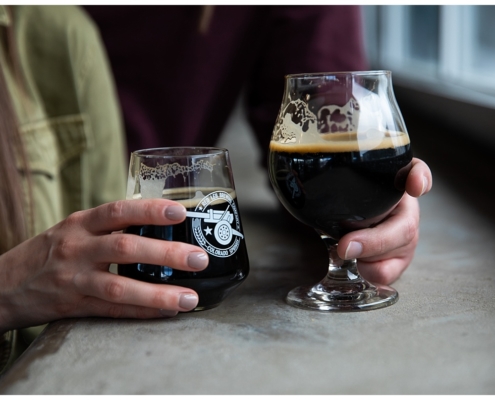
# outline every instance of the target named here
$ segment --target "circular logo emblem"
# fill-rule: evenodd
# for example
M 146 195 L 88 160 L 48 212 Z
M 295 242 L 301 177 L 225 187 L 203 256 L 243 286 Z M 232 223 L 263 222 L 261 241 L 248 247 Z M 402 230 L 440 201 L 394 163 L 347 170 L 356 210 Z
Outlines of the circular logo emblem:
M 211 255 L 223 258 L 232 256 L 238 250 L 241 240 L 245 238 L 242 233 L 238 211 L 235 203 L 232 197 L 226 191 L 216 191 L 207 195 L 199 202 L 194 211 L 188 211 L 186 215 L 192 219 L 192 229 L 194 237 L 200 246 Z

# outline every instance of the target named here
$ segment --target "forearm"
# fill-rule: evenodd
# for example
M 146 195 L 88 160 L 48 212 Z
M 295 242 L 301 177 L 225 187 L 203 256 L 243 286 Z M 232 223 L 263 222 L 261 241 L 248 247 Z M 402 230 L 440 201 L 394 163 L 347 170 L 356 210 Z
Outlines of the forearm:
M 0 336 L 15 328 L 15 303 L 13 298 L 16 291 L 11 282 L 10 270 L 16 266 L 12 265 L 12 261 L 9 253 L 14 250 L 9 251 L 0 256 Z
M 36 237 L 28 240 L 22 243 L 10 250 L 0 256 L 0 335 L 10 330 L 29 326 L 44 322 L 41 320 L 37 320 L 38 312 L 30 307 L 26 309 L 21 304 L 33 279 L 36 279 L 37 270 L 33 268 L 37 257 L 43 257 L 43 253 L 40 249 L 36 247 L 36 243 L 40 238 Z M 37 253 L 36 257 L 28 256 Z

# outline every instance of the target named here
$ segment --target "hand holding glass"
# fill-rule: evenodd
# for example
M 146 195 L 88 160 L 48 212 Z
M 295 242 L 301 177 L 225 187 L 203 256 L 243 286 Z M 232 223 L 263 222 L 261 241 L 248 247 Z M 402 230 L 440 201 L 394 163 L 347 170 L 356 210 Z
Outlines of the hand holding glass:
M 198 272 L 180 271 L 167 266 L 151 265 L 143 263 L 118 265 L 118 274 L 147 282 L 170 284 L 191 288 L 199 294 L 199 302 L 196 311 L 216 307 L 230 293 L 246 279 L 249 271 L 249 264 L 236 195 L 228 151 L 223 148 L 159 148 L 136 151 L 131 154 L 127 192 L 127 199 L 156 198 L 166 198 L 183 204 L 187 211 L 186 220 L 180 224 L 163 226 L 150 225 L 144 226 L 131 226 L 124 232 L 158 239 L 184 242 L 199 246 L 209 254 L 209 264 L 205 270 Z
M 286 209 L 298 220 L 314 228 L 324 241 L 329 253 L 329 266 L 327 276 L 314 286 L 294 288 L 287 296 L 287 303 L 298 307 L 323 311 L 359 311 L 384 307 L 395 303 L 398 298 L 397 291 L 387 286 L 370 284 L 359 275 L 356 260 L 342 260 L 337 254 L 337 243 L 342 236 L 354 230 L 371 227 L 385 219 L 404 195 L 406 178 L 411 167 L 412 154 L 408 134 L 393 93 L 390 71 L 357 72 L 287 75 L 285 82 L 285 90 L 281 107 L 270 144 L 269 163 L 269 177 L 277 196 Z

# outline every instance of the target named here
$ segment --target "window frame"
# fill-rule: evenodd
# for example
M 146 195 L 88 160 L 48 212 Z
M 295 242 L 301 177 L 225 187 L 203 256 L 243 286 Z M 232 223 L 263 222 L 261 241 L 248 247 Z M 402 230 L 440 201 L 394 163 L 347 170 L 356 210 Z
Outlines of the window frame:
M 411 62 L 406 53 L 409 26 L 407 12 L 409 5 L 378 5 L 376 6 L 363 6 L 364 38 L 370 64 L 373 69 L 386 69 L 392 71 L 396 95 L 401 107 L 406 106 L 414 109 L 426 118 L 433 118 L 462 134 L 468 134 L 474 139 L 495 148 L 495 103 L 495 68 L 493 68 L 493 77 L 489 78 L 478 72 L 469 70 L 468 60 L 473 57 L 474 47 L 470 45 L 473 41 L 475 20 L 474 13 L 476 5 L 471 6 L 461 5 L 440 5 L 439 16 L 439 27 L 438 64 L 433 68 L 427 63 Z
M 368 51 L 368 57 L 372 66 L 392 70 L 396 79 L 415 85 L 419 84 L 432 92 L 446 95 L 461 100 L 478 103 L 484 106 L 495 107 L 495 65 L 491 75 L 484 74 L 480 71 L 471 69 L 467 60 L 473 59 L 477 47 L 473 45 L 475 41 L 475 8 L 484 6 L 448 5 L 440 5 L 439 16 L 439 48 L 438 64 L 410 57 L 408 42 L 411 35 L 408 14 L 411 6 L 405 5 L 387 5 L 385 6 L 364 6 L 365 41 L 373 46 L 373 51 Z

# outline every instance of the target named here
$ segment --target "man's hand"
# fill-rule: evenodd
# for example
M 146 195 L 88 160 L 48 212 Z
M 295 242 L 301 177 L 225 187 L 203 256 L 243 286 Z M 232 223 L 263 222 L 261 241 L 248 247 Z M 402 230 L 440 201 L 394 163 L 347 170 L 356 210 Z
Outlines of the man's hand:
M 418 242 L 419 234 L 419 224 L 420 212 L 417 198 L 431 190 L 432 184 L 432 175 L 428 166 L 421 160 L 414 158 L 412 162 L 413 165 L 406 182 L 406 193 L 397 206 L 387 218 L 375 227 L 351 232 L 340 239 L 338 247 L 338 253 L 341 258 L 346 259 L 358 258 L 358 268 L 363 278 L 376 283 L 389 284 L 398 279 L 411 262 Z

